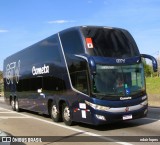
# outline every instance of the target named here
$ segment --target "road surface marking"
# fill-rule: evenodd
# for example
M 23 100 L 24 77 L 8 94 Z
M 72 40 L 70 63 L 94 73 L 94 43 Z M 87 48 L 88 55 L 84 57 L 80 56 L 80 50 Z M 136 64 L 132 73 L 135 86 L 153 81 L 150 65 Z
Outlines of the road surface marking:
M 16 112 L 15 113 L 25 116 L 29 118 L 30 118 L 41 121 L 42 122 L 49 123 L 47 124 L 52 124 L 56 126 L 60 127 L 74 131 L 82 133 L 82 131 L 85 135 L 94 136 L 95 136 L 99 138 L 104 140 L 113 142 L 118 144 L 125 145 L 133 145 L 131 143 L 123 142 L 113 139 L 110 137 L 105 137 L 98 134 L 93 133 L 89 132 L 87 132 L 84 130 L 78 129 L 68 126 L 56 123 L 56 122 L 49 121 L 42 119 L 34 117 L 29 115 L 25 115 L 21 113 Z M 13 112 L 15 111 L 13 111 L 6 109 L 4 109 L 12 112 Z
M 0 110 L 4 110 L 11 111 L 11 110 L 0 107 Z
M 11 119 L 22 118 L 30 118 L 30 117 L 20 113 L 17 114 L 22 115 L 20 116 L 0 116 L 0 119 L 6 119 L 13 118 Z M 0 114 L 16 114 L 18 113 L 17 112 L 3 108 L 0 107 L 0 110 L 6 110 L 6 112 L 0 112 Z
M 22 118 L 29 118 L 31 117 L 18 116 L 9 116 L 11 117 L 7 116 L 0 116 L 0 119 L 8 119 L 13 118 L 11 119 Z
M 16 113 L 14 112 L 0 112 L 0 114 L 7 113 Z

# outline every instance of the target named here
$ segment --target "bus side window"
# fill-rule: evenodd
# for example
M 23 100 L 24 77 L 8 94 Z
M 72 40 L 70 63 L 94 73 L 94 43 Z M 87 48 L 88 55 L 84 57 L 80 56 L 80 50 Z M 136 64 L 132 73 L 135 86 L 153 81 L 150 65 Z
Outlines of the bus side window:
M 87 71 L 83 70 L 85 71 L 82 71 L 71 73 L 71 78 L 73 87 L 79 91 L 84 93 L 87 94 L 88 94 L 88 82 Z
M 59 92 L 63 92 L 66 88 L 65 85 L 65 81 L 60 78 L 61 77 L 48 76 L 46 77 L 44 77 L 43 80 L 43 89 L 47 91 L 57 92 L 55 93 Z
M 29 87 L 30 85 L 29 91 L 32 91 L 37 92 L 37 90 L 42 88 L 42 82 L 43 78 L 41 75 L 40 77 L 32 78 L 30 78 L 29 83 Z M 26 87 L 24 85 L 28 85 L 24 82 L 23 81 L 23 87 Z

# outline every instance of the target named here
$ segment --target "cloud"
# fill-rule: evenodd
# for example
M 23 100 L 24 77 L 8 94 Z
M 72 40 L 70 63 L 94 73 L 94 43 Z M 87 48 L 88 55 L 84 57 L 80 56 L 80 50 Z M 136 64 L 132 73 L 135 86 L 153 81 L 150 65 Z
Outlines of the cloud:
M 91 0 L 86 1 L 89 3 L 90 3 L 94 2 Z
M 54 21 L 49 21 L 46 23 L 53 24 L 62 24 L 67 23 L 76 22 L 72 20 L 52 20 Z
M 0 33 L 5 33 L 9 31 L 5 29 L 0 29 Z

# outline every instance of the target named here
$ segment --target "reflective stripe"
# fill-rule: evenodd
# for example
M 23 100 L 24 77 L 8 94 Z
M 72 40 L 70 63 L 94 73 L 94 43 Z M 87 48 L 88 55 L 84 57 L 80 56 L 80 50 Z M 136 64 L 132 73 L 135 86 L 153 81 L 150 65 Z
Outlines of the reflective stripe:
M 87 57 L 80 55 L 75 55 L 75 56 L 85 59 L 88 63 L 88 61 Z

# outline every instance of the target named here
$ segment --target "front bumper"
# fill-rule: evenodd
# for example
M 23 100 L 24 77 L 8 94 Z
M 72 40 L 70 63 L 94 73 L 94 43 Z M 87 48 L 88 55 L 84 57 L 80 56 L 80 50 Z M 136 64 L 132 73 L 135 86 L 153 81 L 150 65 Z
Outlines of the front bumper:
M 148 105 L 143 106 L 141 109 L 140 109 L 132 111 L 120 112 L 119 113 L 115 112 L 111 112 L 97 111 L 98 110 L 94 111 L 91 121 L 92 119 L 92 124 L 98 125 L 103 124 L 116 122 L 123 121 L 131 120 L 141 118 L 146 117 L 148 112 Z M 102 116 L 98 118 L 97 116 Z M 105 117 L 105 121 L 104 119 Z

